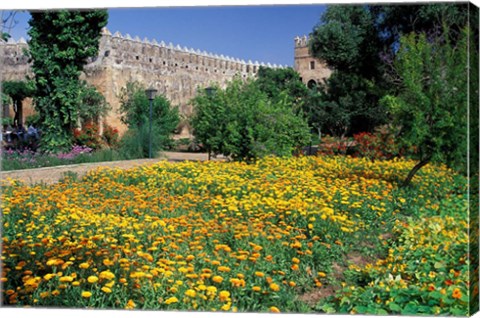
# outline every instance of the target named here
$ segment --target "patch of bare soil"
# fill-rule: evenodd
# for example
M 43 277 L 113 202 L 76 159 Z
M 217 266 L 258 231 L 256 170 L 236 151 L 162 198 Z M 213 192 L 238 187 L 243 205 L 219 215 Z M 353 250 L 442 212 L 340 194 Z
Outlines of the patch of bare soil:
M 305 303 L 311 307 L 315 306 L 320 300 L 334 295 L 336 290 L 333 286 L 329 285 L 325 285 L 314 289 L 314 290 L 310 291 L 299 296 L 299 300 Z
M 347 261 L 348 263 L 356 265 L 360 267 L 364 267 L 366 265 L 373 262 L 372 261 L 372 260 L 364 255 L 358 252 L 351 252 L 347 257 Z

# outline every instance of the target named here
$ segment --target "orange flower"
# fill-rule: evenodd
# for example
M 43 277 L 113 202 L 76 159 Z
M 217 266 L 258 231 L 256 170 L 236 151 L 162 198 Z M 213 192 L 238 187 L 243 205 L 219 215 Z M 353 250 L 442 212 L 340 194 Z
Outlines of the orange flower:
M 223 280 L 223 278 L 222 277 L 217 275 L 218 276 L 215 276 L 212 278 L 213 282 L 217 283 L 221 283 Z
M 270 308 L 270 312 L 275 313 L 280 313 L 280 311 L 277 307 L 273 306 L 271 307 Z
M 455 288 L 452 293 L 452 297 L 456 299 L 460 299 L 462 296 L 462 294 L 459 288 Z
M 278 291 L 280 290 L 280 286 L 279 285 L 275 283 L 271 283 L 269 287 L 270 287 L 270 289 L 274 291 Z

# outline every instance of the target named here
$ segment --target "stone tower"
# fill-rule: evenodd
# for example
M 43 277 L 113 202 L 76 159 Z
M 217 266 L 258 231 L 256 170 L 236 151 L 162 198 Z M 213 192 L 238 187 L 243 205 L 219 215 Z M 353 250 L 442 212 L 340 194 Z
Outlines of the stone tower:
M 309 40 L 307 36 L 303 36 L 301 37 L 297 36 L 294 40 L 295 44 L 294 53 L 294 69 L 300 74 L 302 82 L 310 88 L 316 86 L 321 83 L 324 83 L 327 78 L 332 74 L 332 70 L 327 67 L 326 63 L 312 56 L 309 51 L 308 40 Z

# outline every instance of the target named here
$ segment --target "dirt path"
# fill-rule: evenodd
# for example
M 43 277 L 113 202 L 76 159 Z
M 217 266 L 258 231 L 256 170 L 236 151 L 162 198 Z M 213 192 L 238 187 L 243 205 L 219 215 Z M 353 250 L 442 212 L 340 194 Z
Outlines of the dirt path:
M 128 160 L 122 161 L 117 161 L 94 163 L 89 163 L 70 165 L 21 170 L 9 171 L 4 171 L 0 172 L 1 179 L 4 180 L 8 178 L 20 180 L 27 184 L 33 184 L 41 182 L 51 184 L 56 182 L 60 179 L 64 177 L 66 172 L 71 172 L 75 173 L 80 177 L 87 173 L 89 171 L 101 167 L 112 167 L 126 169 L 134 167 L 154 163 L 163 160 L 167 160 L 175 162 L 190 160 L 193 161 L 203 161 L 209 159 L 206 153 L 201 153 L 163 152 L 159 158 L 151 159 Z M 213 159 L 214 160 L 225 160 L 221 158 Z

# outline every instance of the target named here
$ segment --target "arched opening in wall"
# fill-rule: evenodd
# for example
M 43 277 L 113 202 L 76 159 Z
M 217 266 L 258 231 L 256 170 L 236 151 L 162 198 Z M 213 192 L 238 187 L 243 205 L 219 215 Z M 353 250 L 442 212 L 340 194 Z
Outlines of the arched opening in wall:
M 313 80 L 308 81 L 307 86 L 310 89 L 316 88 L 317 86 L 317 85 L 316 81 L 312 79 Z
M 104 53 L 104 57 L 108 57 L 110 54 L 110 50 L 106 50 Z
M 138 55 L 135 57 L 137 61 L 138 59 L 139 61 L 139 56 Z

